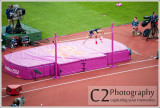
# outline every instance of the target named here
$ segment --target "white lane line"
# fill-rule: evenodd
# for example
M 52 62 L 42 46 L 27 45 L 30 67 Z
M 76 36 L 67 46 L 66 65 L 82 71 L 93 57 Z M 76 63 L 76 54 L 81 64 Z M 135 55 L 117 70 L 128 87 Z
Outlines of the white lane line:
M 89 71 L 76 73 L 63 76 L 62 77 L 70 76 L 79 74 L 86 73 L 94 71 L 106 69 L 111 67 L 106 67 L 104 68 L 103 68 L 92 70 Z M 145 59 L 147 60 L 143 60 L 134 62 L 128 63 L 117 65 L 118 66 L 124 66 L 125 65 L 138 63 L 148 61 L 153 60 L 155 59 Z
M 159 66 L 157 65 L 153 65 L 151 66 L 143 67 L 129 70 L 117 72 L 111 74 L 107 74 L 94 77 L 91 77 L 83 79 L 72 81 L 58 84 L 44 87 L 35 89 L 22 92 L 20 93 L 24 94 L 22 93 L 26 93 L 30 92 L 44 89 L 58 86 L 63 85 L 69 84 L 77 82 L 86 81 L 87 80 L 94 79 L 107 76 L 112 76 L 113 75 L 125 73 L 139 70 L 151 68 Z M 7 96 L 1 96 L 3 97 L 7 97 L 10 95 L 5 95 Z
M 151 58 L 151 59 L 142 60 L 129 63 L 121 64 L 117 66 L 121 66 L 125 65 L 138 63 L 143 62 L 154 60 L 154 59 Z
M 142 56 L 141 54 L 133 50 L 132 49 L 132 53 Z
M 86 73 L 94 71 L 101 70 L 109 68 L 110 67 L 104 67 L 106 68 L 102 68 L 88 71 L 76 73 L 68 75 L 62 76 L 60 77 L 63 77 L 75 75 L 79 74 Z M 155 60 L 153 59 L 145 59 L 147 60 L 142 60 L 128 63 L 126 63 L 118 65 L 118 66 L 122 66 L 132 64 L 143 62 L 150 61 L 151 60 Z M 27 85 L 31 84 L 45 81 L 50 80 L 54 79 L 53 78 L 49 78 L 47 79 L 41 80 L 27 83 L 21 84 L 22 85 Z M 1 89 L 5 89 L 7 88 L 3 88 Z

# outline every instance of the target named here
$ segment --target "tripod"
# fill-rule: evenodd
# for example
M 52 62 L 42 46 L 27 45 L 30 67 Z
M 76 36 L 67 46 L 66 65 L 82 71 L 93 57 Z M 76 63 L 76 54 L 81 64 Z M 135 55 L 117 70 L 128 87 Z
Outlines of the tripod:
M 26 30 L 25 30 L 21 27 L 20 20 L 18 18 L 17 23 L 15 29 L 12 31 L 15 33 L 21 33 L 26 34 Z
M 147 36 L 146 41 L 148 41 L 148 39 L 154 39 L 154 38 L 158 39 L 158 30 L 159 32 L 157 24 L 153 22 L 151 22 L 151 26 L 149 35 Z M 156 35 L 156 36 L 155 37 L 155 35 Z

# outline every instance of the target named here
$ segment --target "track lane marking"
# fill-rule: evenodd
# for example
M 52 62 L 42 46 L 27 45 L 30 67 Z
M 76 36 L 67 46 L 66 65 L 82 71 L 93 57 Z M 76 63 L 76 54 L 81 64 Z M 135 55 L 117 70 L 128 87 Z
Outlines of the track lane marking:
M 91 77 L 83 79 L 72 81 L 58 84 L 44 87 L 39 88 L 35 89 L 22 92 L 20 93 L 24 94 L 22 93 L 26 93 L 30 92 L 44 89 L 58 86 L 69 84 L 77 82 L 86 81 L 87 80 L 94 79 L 107 76 L 112 76 L 113 75 L 125 73 L 139 70 L 151 68 L 159 66 L 160 65 L 153 65 L 151 66 L 143 67 L 129 70 L 117 72 L 111 74 L 107 74 L 94 77 Z M 6 96 L 2 96 L 2 98 L 10 96 L 11 95 L 4 95 Z
M 94 71 L 101 70 L 109 68 L 110 67 L 104 67 L 106 68 L 102 68 L 88 71 L 77 73 L 72 74 L 63 76 L 60 77 L 65 77 L 79 74 L 86 73 Z M 155 60 L 151 58 L 151 59 L 142 60 L 128 63 L 126 63 L 118 65 L 116 66 L 121 66 L 133 64 L 137 63 L 144 62 L 152 60 Z M 35 83 L 43 82 L 44 81 L 51 80 L 54 78 L 50 78 L 42 80 L 41 80 L 34 82 L 36 81 L 22 84 L 20 85 L 27 85 Z M 2 90 L 5 89 L 7 88 L 2 88 Z

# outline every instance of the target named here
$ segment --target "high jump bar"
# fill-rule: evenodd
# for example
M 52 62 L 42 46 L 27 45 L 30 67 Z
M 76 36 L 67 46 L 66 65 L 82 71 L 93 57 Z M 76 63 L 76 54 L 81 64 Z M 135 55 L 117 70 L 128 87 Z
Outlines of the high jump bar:
M 57 69 L 57 33 L 55 31 L 55 43 L 54 41 L 55 47 L 55 75 L 54 79 L 57 79 L 61 77 L 57 75 L 58 70 Z M 112 42 L 111 48 L 112 46 L 112 64 L 111 68 L 118 67 L 113 64 L 113 55 L 114 49 L 113 50 L 114 46 L 113 42 L 114 44 L 113 37 L 113 22 L 112 24 L 112 32 L 105 33 L 103 34 L 108 34 L 112 33 L 112 40 L 111 44 Z

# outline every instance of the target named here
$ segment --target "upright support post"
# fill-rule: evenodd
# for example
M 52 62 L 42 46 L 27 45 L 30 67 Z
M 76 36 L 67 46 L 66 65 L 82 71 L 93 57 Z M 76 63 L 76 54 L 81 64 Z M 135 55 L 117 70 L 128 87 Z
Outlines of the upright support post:
M 55 33 L 55 43 L 54 41 L 55 47 L 55 79 L 57 79 L 61 77 L 57 76 L 57 71 L 58 73 L 57 68 L 57 33 Z
M 110 68 L 114 68 L 118 66 L 114 65 L 114 59 L 113 55 L 114 51 L 114 42 L 113 29 L 113 22 L 112 24 L 112 28 L 111 26 L 112 32 L 112 40 L 111 45 L 112 49 L 111 58 L 112 66 L 111 64 Z

